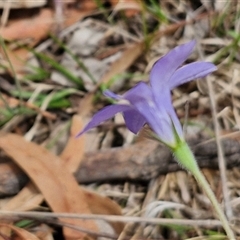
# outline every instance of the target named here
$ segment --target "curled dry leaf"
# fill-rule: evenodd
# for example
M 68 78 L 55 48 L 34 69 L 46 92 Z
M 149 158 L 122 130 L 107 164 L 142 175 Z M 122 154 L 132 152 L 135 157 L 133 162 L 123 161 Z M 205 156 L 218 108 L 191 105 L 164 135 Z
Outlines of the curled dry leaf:
M 41 192 L 51 208 L 55 212 L 82 213 L 90 214 L 91 212 L 89 208 L 87 200 L 83 191 L 78 185 L 72 174 L 65 169 L 60 158 L 52 154 L 42 147 L 30 142 L 25 141 L 21 136 L 10 134 L 4 134 L 0 136 L 0 146 L 28 175 L 36 185 Z M 94 221 L 85 221 L 78 219 L 62 219 L 62 222 L 65 222 L 69 224 L 73 224 L 90 231 L 98 231 L 97 227 Z M 88 236 L 84 233 L 68 228 L 64 228 L 64 232 L 66 239 L 83 239 Z
M 58 212 L 66 212 L 104 214 L 121 215 L 121 209 L 119 205 L 108 198 L 89 191 L 79 187 L 69 171 L 75 172 L 81 161 L 84 152 L 83 141 L 85 140 L 80 138 L 75 141 L 73 140 L 82 125 L 81 119 L 78 115 L 73 118 L 73 124 L 71 130 L 71 136 L 69 141 L 61 156 L 66 161 L 64 161 L 53 155 L 43 148 L 33 143 L 26 142 L 22 137 L 12 134 L 8 134 L 0 136 L 0 146 L 8 155 L 12 157 L 15 161 L 30 177 L 40 190 L 53 211 Z M 31 184 L 25 187 L 19 194 L 8 203 L 4 209 L 25 210 L 37 203 L 36 201 L 41 201 L 41 194 L 38 194 Z M 96 230 L 94 223 L 84 222 L 80 220 L 69 219 L 71 220 L 62 220 L 68 223 L 75 224 L 87 229 Z M 124 224 L 116 222 L 111 224 L 115 232 L 119 234 L 123 230 Z M 21 203 L 24 199 L 29 203 L 25 207 L 25 209 L 17 205 L 16 201 L 20 199 Z M 76 233 L 73 229 L 68 231 L 73 231 Z

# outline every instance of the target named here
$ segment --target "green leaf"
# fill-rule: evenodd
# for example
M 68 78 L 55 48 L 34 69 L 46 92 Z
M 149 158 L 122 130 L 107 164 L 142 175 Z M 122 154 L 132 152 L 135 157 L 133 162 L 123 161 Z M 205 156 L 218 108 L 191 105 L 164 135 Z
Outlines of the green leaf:
M 27 220 L 20 220 L 19 222 L 15 223 L 15 227 L 16 226 L 20 228 L 23 228 L 31 226 L 33 223 L 34 225 L 34 221 L 33 220 L 29 220 L 25 219 Z
M 46 79 L 49 78 L 50 74 L 49 72 L 44 69 L 39 67 L 31 66 L 30 65 L 28 66 L 32 69 L 32 73 L 26 74 L 24 77 L 24 79 L 32 81 L 41 81 Z

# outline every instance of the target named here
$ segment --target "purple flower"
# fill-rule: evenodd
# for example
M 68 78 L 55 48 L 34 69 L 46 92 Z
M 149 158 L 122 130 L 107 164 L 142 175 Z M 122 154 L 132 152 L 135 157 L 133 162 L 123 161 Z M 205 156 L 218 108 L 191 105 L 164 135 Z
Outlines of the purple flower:
M 102 122 L 111 118 L 118 112 L 122 112 L 127 128 L 135 134 L 146 124 L 148 124 L 159 139 L 170 147 L 175 148 L 178 142 L 184 140 L 182 128 L 171 102 L 171 90 L 180 85 L 188 82 L 196 78 L 201 78 L 216 70 L 216 66 L 208 62 L 194 62 L 181 67 L 181 66 L 192 52 L 195 45 L 195 41 L 191 41 L 191 42 L 178 46 L 157 61 L 154 65 L 150 73 L 150 86 L 143 82 L 138 83 L 137 85 L 122 95 L 118 95 L 108 90 L 104 92 L 105 95 L 118 101 L 117 104 L 111 105 L 104 108 L 95 114 L 91 120 L 78 135 L 79 136 L 90 129 L 97 126 Z

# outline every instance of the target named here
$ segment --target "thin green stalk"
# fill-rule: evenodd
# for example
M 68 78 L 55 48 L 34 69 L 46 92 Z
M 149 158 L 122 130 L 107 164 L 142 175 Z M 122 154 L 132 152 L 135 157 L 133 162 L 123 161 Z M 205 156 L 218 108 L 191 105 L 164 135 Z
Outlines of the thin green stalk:
M 215 210 L 219 218 L 223 225 L 223 229 L 224 228 L 229 239 L 229 240 L 233 240 L 236 239 L 227 219 L 222 209 L 215 196 L 206 179 L 202 173 L 199 169 L 196 169 L 193 174 L 198 183 L 204 190 L 211 202 L 213 207 Z
M 77 77 L 70 71 L 52 58 L 45 54 L 38 52 L 33 49 L 27 49 L 31 52 L 37 57 L 44 61 L 48 64 L 53 68 L 59 72 L 63 75 L 68 79 L 73 82 L 77 84 L 79 87 L 84 89 L 84 85 L 83 80 Z
M 147 24 L 146 13 L 145 11 L 142 11 L 141 16 L 142 14 L 142 27 L 144 38 L 145 44 L 147 49 L 149 48 L 150 44 L 149 37 L 147 36 L 149 36 Z
M 179 142 L 176 148 L 172 150 L 176 158 L 181 165 L 193 175 L 199 184 L 205 192 L 207 195 L 221 222 L 229 239 L 230 240 L 234 240 L 236 239 L 227 219 L 224 213 L 221 208 L 221 207 L 216 198 L 206 179 L 202 172 L 200 170 L 193 154 L 186 142 Z

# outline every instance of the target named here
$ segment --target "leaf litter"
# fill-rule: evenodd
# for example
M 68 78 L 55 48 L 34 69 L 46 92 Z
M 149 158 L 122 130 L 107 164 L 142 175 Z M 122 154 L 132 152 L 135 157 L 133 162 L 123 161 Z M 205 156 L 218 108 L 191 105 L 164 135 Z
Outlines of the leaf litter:
M 111 178 L 109 166 L 106 161 L 99 161 L 104 167 L 93 166 L 94 171 L 105 168 L 104 174 L 107 180 L 102 182 L 94 181 L 84 186 L 78 184 L 72 174 L 77 172 L 83 163 L 86 152 L 102 154 L 112 148 L 112 154 L 108 161 L 115 162 L 115 146 L 119 149 L 132 149 L 139 142 L 147 146 L 144 142 L 144 132 L 135 138 L 130 136 L 118 116 L 81 138 L 75 139 L 75 135 L 94 113 L 109 102 L 100 95 L 99 89 L 109 88 L 120 93 L 131 87 L 140 80 L 147 80 L 147 74 L 155 60 L 175 46 L 197 36 L 200 49 L 205 55 L 205 60 L 210 60 L 218 64 L 219 70 L 210 77 L 214 87 L 217 115 L 221 128 L 220 137 L 230 138 L 238 142 L 239 116 L 239 86 L 238 79 L 239 57 L 235 47 L 239 45 L 238 28 L 238 14 L 239 4 L 230 3 L 223 5 L 222 1 L 216 1 L 209 5 L 208 1 L 177 1 L 169 0 L 160 2 L 161 9 L 157 9 L 153 0 L 149 6 L 134 0 L 132 6 L 112 1 L 113 10 L 112 15 L 104 3 L 94 14 L 91 6 L 90 14 L 83 20 L 71 22 L 68 13 L 74 15 L 74 11 L 65 12 L 69 27 L 54 33 L 60 42 L 56 42 L 53 38 L 43 40 L 52 29 L 45 29 L 37 34 L 31 33 L 35 40 L 31 43 L 8 43 L 8 54 L 16 55 L 18 51 L 23 51 L 20 55 L 22 59 L 32 58 L 36 68 L 44 68 L 48 75 L 37 81 L 25 78 L 29 73 L 37 75 L 33 68 L 25 68 L 24 61 L 16 62 L 10 57 L 22 89 L 31 94 L 23 101 L 11 92 L 6 85 L 0 86 L 1 92 L 1 125 L 4 132 L 0 137 L 1 155 L 5 154 L 14 162 L 28 175 L 33 183 L 28 183 L 12 198 L 8 192 L 9 199 L 2 201 L 1 210 L 27 211 L 32 210 L 74 213 L 117 215 L 142 218 L 147 217 L 166 218 L 166 224 L 156 225 L 146 223 L 140 224 L 133 221 L 124 225 L 116 222 L 111 225 L 115 233 L 109 229 L 105 231 L 98 221 L 60 218 L 55 223 L 62 223 L 64 239 L 70 239 L 73 235 L 80 239 L 85 237 L 94 238 L 94 233 L 102 234 L 108 232 L 117 239 L 192 239 L 196 238 L 209 239 L 211 234 L 221 239 L 222 232 L 218 224 L 201 227 L 196 225 L 195 221 L 215 219 L 208 200 L 188 173 L 181 171 L 171 172 L 142 181 L 137 178 L 133 181 L 128 179 L 117 181 Z M 213 138 L 214 134 L 209 97 L 209 90 L 204 80 L 197 83 L 191 83 L 173 91 L 173 99 L 177 113 L 186 126 L 186 133 L 193 147 L 197 144 Z M 233 164 L 227 172 L 227 182 L 223 183 L 218 170 L 207 167 L 204 172 L 220 202 L 224 199 L 222 188 L 223 184 L 227 185 L 235 222 L 238 222 L 239 194 L 239 168 Z M 42 84 L 49 88 L 43 88 L 42 93 L 46 95 L 75 87 L 76 91 L 57 99 L 59 104 L 51 108 L 43 98 L 34 98 L 34 90 Z M 34 239 L 34 227 L 24 229 L 15 226 L 17 220 L 13 219 L 8 223 L 1 225 L 1 233 L 15 238 L 9 228 L 23 239 Z M 193 220 L 187 226 L 167 225 L 167 219 Z M 61 69 L 69 69 L 74 76 L 85 83 L 77 86 L 71 82 L 71 74 L 62 75 Z M 10 21 L 4 30 L 16 35 L 14 39 L 19 40 L 21 36 L 11 29 Z M 6 61 L 1 60 L 1 77 L 5 80 Z M 78 45 L 86 31 L 91 35 L 85 43 Z M 200 58 L 197 50 L 192 56 L 191 62 Z M 77 225 L 83 231 L 76 231 L 66 225 Z M 8 83 L 16 91 L 10 73 Z M 160 24 L 158 18 L 162 12 L 166 15 Z M 46 150 L 44 146 L 58 147 L 57 152 L 53 149 Z M 236 224 L 232 224 L 236 234 L 240 234 Z M 33 46 L 38 55 L 28 51 Z M 71 122 L 71 129 L 68 133 L 67 122 Z M 90 81 L 89 72 L 97 82 Z M 26 39 L 26 32 L 22 32 L 22 39 Z M 236 34 L 228 35 L 229 30 L 233 30 Z M 64 105 L 63 99 L 68 101 L 70 105 Z M 46 8 L 50 13 L 55 14 L 51 8 Z M 48 225 L 56 231 L 52 222 Z M 121 17 L 125 11 L 128 18 Z M 54 27 L 54 23 L 51 18 L 49 22 Z M 48 229 L 50 235 L 58 238 Z M 76 8 L 78 13 L 85 10 Z M 121 154 L 123 160 L 128 155 Z M 110 18 L 105 20 L 106 12 Z M 25 44 L 29 48 L 20 48 Z M 27 142 L 24 138 L 27 138 L 33 142 Z M 35 17 L 40 17 L 45 10 Z M 76 58 L 81 60 L 80 66 Z M 188 110 L 185 102 L 189 102 Z M 144 158 L 149 159 L 150 153 Z M 52 62 L 46 62 L 50 57 Z M 35 222 L 42 231 L 39 223 Z M 10 111 L 6 106 L 8 102 Z

